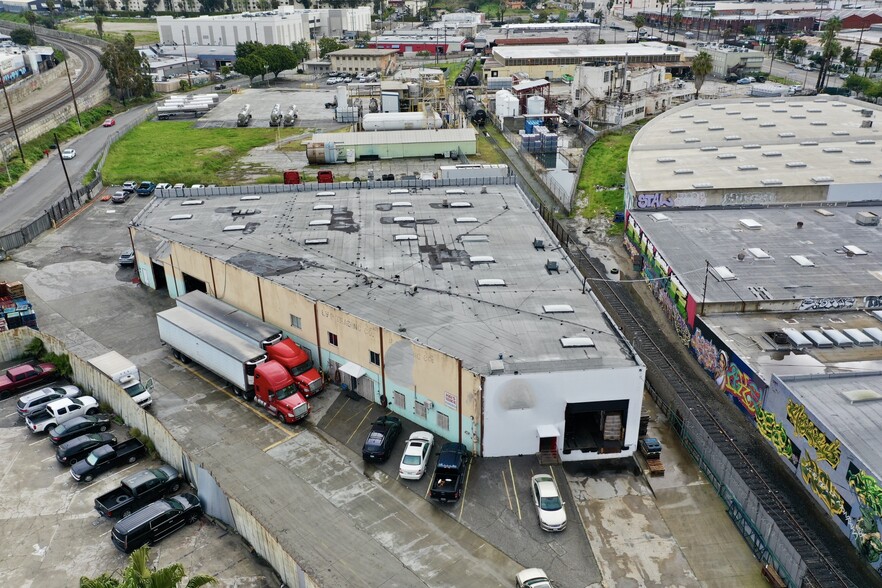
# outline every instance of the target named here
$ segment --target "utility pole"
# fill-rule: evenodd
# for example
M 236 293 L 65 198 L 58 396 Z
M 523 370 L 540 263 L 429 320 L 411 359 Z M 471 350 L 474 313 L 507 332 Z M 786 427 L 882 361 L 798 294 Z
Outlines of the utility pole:
M 189 87 L 192 88 L 192 82 L 190 68 L 187 53 L 186 45 L 187 45 L 185 36 L 186 30 L 186 26 L 182 31 L 183 50 L 184 54 L 185 63 L 184 65 L 187 71 L 188 83 Z M 255 36 L 256 34 L 256 22 L 255 24 Z
M 72 96 L 78 124 L 82 130 L 83 127 L 80 118 L 77 101 L 69 69 L 68 58 L 67 52 L 63 53 L 67 77 Z
M 0 87 L 2 87 L 10 118 L 21 159 L 24 164 L 25 158 L 19 137 L 13 115 L 10 102 L 8 96 L 6 89 L 5 81 L 3 78 L 2 73 L 0 73 Z
M 708 277 L 710 267 L 708 259 L 706 262 L 706 271 L 704 279 L 704 285 L 703 290 L 701 307 L 700 314 L 704 315 L 704 312 L 706 297 Z
M 72 185 L 67 171 L 65 161 L 62 155 L 62 150 L 60 146 L 59 142 L 57 138 L 57 134 L 53 132 L 53 135 L 57 150 L 61 159 L 61 162 L 64 173 L 69 189 L 69 194 L 73 193 Z

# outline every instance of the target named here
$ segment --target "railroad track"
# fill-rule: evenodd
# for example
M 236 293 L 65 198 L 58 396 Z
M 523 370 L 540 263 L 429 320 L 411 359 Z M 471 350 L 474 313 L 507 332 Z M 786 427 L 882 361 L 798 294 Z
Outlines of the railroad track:
M 644 326 L 645 322 L 634 313 L 635 303 L 625 283 L 607 281 L 605 268 L 595 260 L 578 250 L 570 250 L 572 257 L 581 261 L 579 265 L 595 293 L 629 338 L 646 364 L 661 374 L 726 457 L 731 465 L 759 499 L 763 506 L 803 559 L 808 569 L 803 585 L 822 587 L 853 587 L 858 586 L 842 569 L 839 562 L 800 517 L 813 516 L 793 500 L 790 494 L 769 484 L 765 476 L 769 469 L 755 452 L 745 452 L 736 440 L 740 435 L 731 433 L 702 396 L 709 391 L 706 382 L 694 383 L 695 375 L 687 372 L 663 350 L 652 335 Z
M 101 50 L 93 46 L 80 44 L 56 37 L 48 37 L 51 41 L 52 45 L 64 48 L 69 53 L 77 56 L 83 65 L 80 74 L 73 82 L 74 91 L 78 96 L 90 91 L 105 82 L 104 71 L 99 62 Z M 41 101 L 33 105 L 13 106 L 13 113 L 15 117 L 16 125 L 20 130 L 34 122 L 42 120 L 59 108 L 73 101 L 68 84 L 62 84 L 62 89 L 47 96 L 43 96 Z M 12 132 L 11 121 L 7 120 L 0 124 L 0 133 Z M 62 63 L 57 67 L 65 67 Z M 75 75 L 72 70 L 71 76 Z

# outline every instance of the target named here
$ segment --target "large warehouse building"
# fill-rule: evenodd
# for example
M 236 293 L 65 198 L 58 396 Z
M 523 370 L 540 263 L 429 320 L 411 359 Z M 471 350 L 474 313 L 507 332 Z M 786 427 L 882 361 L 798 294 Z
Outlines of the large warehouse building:
M 877 541 L 882 515 L 878 502 L 882 480 L 873 443 L 882 365 L 882 265 L 877 258 L 882 237 L 882 182 L 879 171 L 879 131 L 875 126 L 878 106 L 823 96 L 774 100 L 726 100 L 688 104 L 657 117 L 638 132 L 630 149 L 626 179 L 627 216 L 624 245 L 684 344 L 725 396 L 753 423 L 811 495 L 834 520 L 871 567 L 880 569 L 882 545 Z
M 481 456 L 498 456 L 546 453 L 570 461 L 628 457 L 636 450 L 645 368 L 578 274 L 524 195 L 507 177 L 483 186 L 453 186 L 430 182 L 417 189 L 360 186 L 245 196 L 156 198 L 131 223 L 141 283 L 176 296 L 192 290 L 203 290 L 281 328 L 306 349 L 330 377 L 449 440 L 461 441 Z

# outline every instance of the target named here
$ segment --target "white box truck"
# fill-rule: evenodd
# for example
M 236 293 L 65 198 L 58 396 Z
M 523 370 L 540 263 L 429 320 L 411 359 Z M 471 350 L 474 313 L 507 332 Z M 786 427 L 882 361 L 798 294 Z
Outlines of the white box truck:
M 148 408 L 152 403 L 152 397 L 148 387 L 142 384 L 139 370 L 136 365 L 116 351 L 111 351 L 88 361 L 122 388 L 141 408 Z

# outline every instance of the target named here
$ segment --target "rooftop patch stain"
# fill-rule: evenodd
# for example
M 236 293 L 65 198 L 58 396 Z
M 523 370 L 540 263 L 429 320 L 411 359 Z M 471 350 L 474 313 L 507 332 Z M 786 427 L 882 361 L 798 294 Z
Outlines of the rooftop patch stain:
M 235 266 L 239 267 L 262 277 L 270 277 L 283 275 L 301 270 L 316 265 L 301 258 L 285 257 L 280 257 L 258 252 L 243 252 L 231 258 L 228 262 Z
M 334 231 L 339 231 L 347 233 L 353 233 L 358 232 L 359 226 L 353 219 L 353 212 L 343 207 L 342 209 L 333 211 L 331 217 L 331 222 L 327 229 Z
M 444 263 L 456 263 L 466 267 L 470 267 L 470 255 L 464 250 L 450 250 L 447 245 L 442 243 L 434 245 L 419 245 L 419 251 L 421 256 L 430 266 L 434 270 L 442 270 Z

